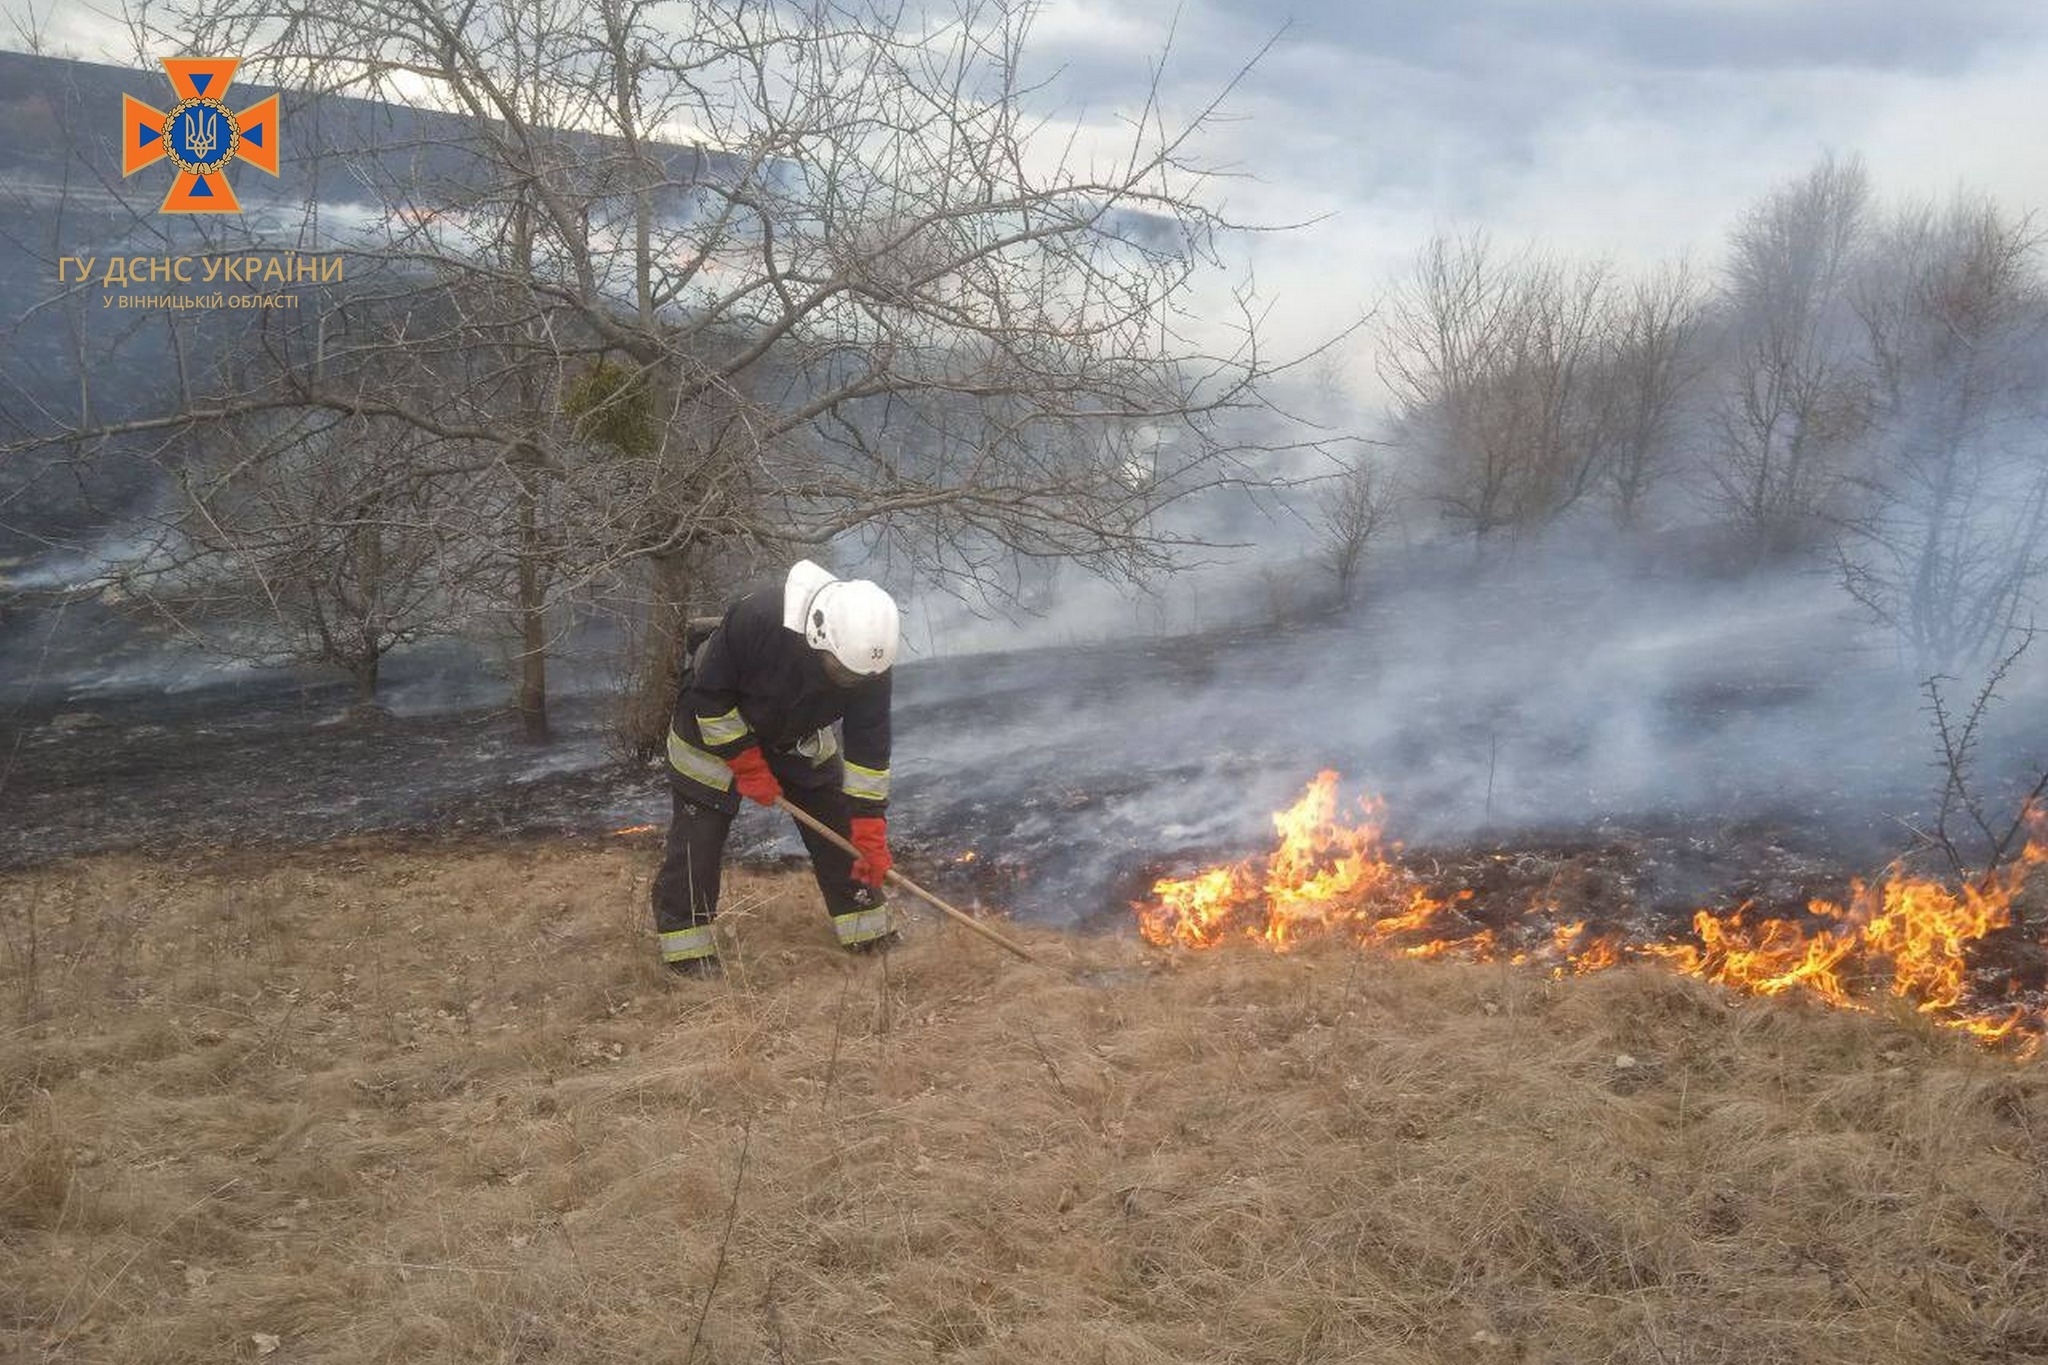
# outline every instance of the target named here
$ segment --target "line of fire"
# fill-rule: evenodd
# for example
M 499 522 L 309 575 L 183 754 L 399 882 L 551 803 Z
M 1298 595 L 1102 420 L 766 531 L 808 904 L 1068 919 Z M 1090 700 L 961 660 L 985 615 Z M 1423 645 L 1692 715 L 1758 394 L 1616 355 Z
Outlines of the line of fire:
M 1469 889 L 1440 894 L 1400 860 L 1400 847 L 1384 838 L 1384 803 L 1366 796 L 1346 815 L 1337 772 L 1324 770 L 1294 804 L 1272 816 L 1277 841 L 1268 853 L 1157 880 L 1135 910 L 1142 937 L 1160 948 L 1203 950 L 1243 941 L 1285 952 L 1309 940 L 1338 938 L 1369 952 L 1415 959 L 1449 958 L 1547 968 L 1558 976 L 1594 973 L 1632 962 L 1652 963 L 1750 995 L 1809 998 L 1838 1009 L 1876 1011 L 1894 1002 L 1944 1026 L 2031 1058 L 2048 1032 L 2048 1001 L 2040 968 L 2015 969 L 2011 949 L 2026 945 L 2026 922 L 2015 906 L 2032 872 L 2048 860 L 2048 818 L 2037 804 L 2025 814 L 2027 837 L 2017 856 L 1978 878 L 1957 884 L 1894 863 L 1875 880 L 1853 880 L 1841 900 L 1812 899 L 1797 919 L 1766 913 L 1749 904 L 1696 910 L 1689 937 L 1654 939 L 1568 915 L 1543 893 L 1519 906 L 1483 905 Z

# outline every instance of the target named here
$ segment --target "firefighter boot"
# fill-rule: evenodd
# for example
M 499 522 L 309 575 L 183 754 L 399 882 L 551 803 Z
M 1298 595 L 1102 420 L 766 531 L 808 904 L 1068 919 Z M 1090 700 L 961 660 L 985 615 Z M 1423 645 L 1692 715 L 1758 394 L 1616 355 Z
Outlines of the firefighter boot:
M 894 909 L 877 889 L 856 883 L 851 894 L 852 906 L 843 912 L 832 915 L 832 924 L 839 943 L 850 952 L 861 953 L 885 952 L 901 942 L 900 924 Z

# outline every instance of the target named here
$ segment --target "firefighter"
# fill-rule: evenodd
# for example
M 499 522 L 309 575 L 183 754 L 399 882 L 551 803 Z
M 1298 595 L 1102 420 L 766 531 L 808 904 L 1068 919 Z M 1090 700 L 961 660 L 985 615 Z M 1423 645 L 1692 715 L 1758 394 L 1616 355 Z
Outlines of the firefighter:
M 856 858 L 799 823 L 838 943 L 863 952 L 894 942 L 898 925 L 880 889 L 891 866 L 885 813 L 889 792 L 891 677 L 900 639 L 899 609 L 886 591 L 867 580 L 841 580 L 812 562 L 794 565 L 783 583 L 760 588 L 734 601 L 712 633 L 687 656 L 667 741 L 673 816 L 652 897 L 662 959 L 670 970 L 685 975 L 717 975 L 720 971 L 712 924 L 718 905 L 723 847 L 742 796 L 767 806 L 784 796 L 846 838 L 860 851 Z

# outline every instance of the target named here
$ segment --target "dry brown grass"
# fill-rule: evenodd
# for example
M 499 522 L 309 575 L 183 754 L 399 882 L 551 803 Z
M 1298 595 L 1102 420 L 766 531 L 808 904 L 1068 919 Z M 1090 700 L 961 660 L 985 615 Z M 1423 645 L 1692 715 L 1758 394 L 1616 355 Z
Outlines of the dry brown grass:
M 652 966 L 643 917 L 650 848 L 562 846 L 503 851 L 338 850 L 273 859 L 221 856 L 177 868 L 109 857 L 0 879 L 8 950 L 0 1039 L 0 1357 L 93 1362 L 621 1361 L 1438 1362 L 1936 1362 L 2048 1360 L 2048 1075 L 1914 1023 L 1750 1002 L 1647 969 L 1560 983 L 1518 969 L 1369 961 L 1334 945 L 1281 959 L 1236 949 L 1193 957 L 1025 932 L 1055 971 L 1028 967 L 936 918 L 886 960 L 840 954 L 804 878 L 739 876 L 732 890 L 733 975 L 675 987 Z

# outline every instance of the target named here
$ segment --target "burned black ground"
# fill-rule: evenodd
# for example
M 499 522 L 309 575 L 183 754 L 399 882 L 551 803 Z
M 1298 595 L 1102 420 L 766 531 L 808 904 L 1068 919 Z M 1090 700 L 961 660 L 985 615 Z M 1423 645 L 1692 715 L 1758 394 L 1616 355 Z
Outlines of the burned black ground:
M 1320 767 L 1340 768 L 1349 792 L 1386 791 L 1386 828 L 1415 872 L 1440 891 L 1470 890 L 1489 915 L 1513 917 L 1563 888 L 1585 918 L 1641 931 L 1684 924 L 1694 908 L 1746 902 L 1784 914 L 1882 869 L 1926 819 L 1925 758 L 1848 754 L 1834 780 L 1789 784 L 1771 774 L 1705 770 L 1682 801 L 1603 811 L 1597 790 L 1543 819 L 1541 804 L 1480 762 L 1470 783 L 1452 789 L 1427 760 L 1458 753 L 1480 761 L 1508 735 L 1522 771 L 1574 772 L 1583 742 L 1568 728 L 1523 727 L 1512 696 L 1479 710 L 1419 711 L 1370 754 L 1349 753 L 1341 736 L 1322 744 L 1313 714 L 1281 714 L 1263 731 L 1216 734 L 1217 698 L 1283 696 L 1288 680 L 1328 652 L 1330 630 L 1231 634 L 918 663 L 902 669 L 897 710 L 898 794 L 891 822 L 907 871 L 968 904 L 1089 930 L 1121 929 L 1156 878 L 1260 852 L 1271 841 L 1267 813 L 1289 803 Z M 97 851 L 296 847 L 369 837 L 420 841 L 657 836 L 668 807 L 659 768 L 620 758 L 609 736 L 613 704 L 600 689 L 556 699 L 552 745 L 527 746 L 503 706 L 450 703 L 400 714 L 352 709 L 347 689 L 268 677 L 166 691 L 157 688 L 20 691 L 0 717 L 0 865 L 16 867 Z M 1663 722 L 1699 735 L 1744 728 L 1811 701 L 1812 684 L 1796 680 L 1680 687 L 1661 700 Z M 793 858 L 800 846 L 779 817 L 749 809 L 734 830 L 738 855 L 765 864 Z M 1894 770 L 1875 783 L 1867 771 L 1890 759 Z

